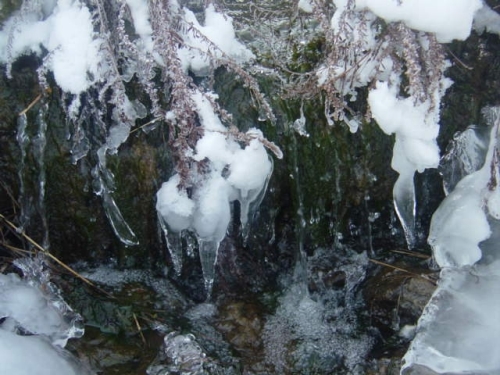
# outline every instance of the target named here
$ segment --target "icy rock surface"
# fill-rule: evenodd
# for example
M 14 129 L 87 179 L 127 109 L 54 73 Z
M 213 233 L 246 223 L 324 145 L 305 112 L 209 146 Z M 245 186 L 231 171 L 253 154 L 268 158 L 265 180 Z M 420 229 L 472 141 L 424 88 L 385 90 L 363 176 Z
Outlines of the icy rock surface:
M 439 286 L 423 312 L 418 324 L 416 336 L 404 358 L 405 363 L 402 369 L 402 374 L 410 373 L 416 367 L 429 369 L 439 374 L 500 374 L 500 323 L 500 257 L 498 251 L 498 242 L 500 234 L 499 216 L 500 202 L 497 198 L 499 173 L 498 128 L 500 122 L 499 109 L 493 109 L 489 114 L 493 122 L 488 149 L 482 168 L 462 178 L 436 211 L 432 219 L 429 240 L 437 263 L 442 268 Z M 463 136 L 459 139 L 469 139 L 458 153 L 457 142 L 451 152 L 466 161 L 476 160 L 485 152 L 477 146 L 477 138 Z

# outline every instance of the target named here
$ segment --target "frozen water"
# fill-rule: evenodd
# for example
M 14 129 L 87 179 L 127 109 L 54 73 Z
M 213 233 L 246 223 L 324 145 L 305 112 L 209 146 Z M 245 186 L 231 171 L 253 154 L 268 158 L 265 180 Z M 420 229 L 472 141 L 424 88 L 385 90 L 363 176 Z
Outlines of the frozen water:
M 88 374 L 71 355 L 63 350 L 68 339 L 83 336 L 82 318 L 71 310 L 59 294 L 59 290 L 50 282 L 48 273 L 44 268 L 42 256 L 32 259 L 21 259 L 16 261 L 17 266 L 23 271 L 26 278 L 22 279 L 16 274 L 0 274 L 0 316 L 3 320 L 0 329 L 0 367 L 2 374 L 23 375 L 33 374 L 48 375 L 81 375 Z
M 500 374 L 500 280 L 498 244 L 500 229 L 497 216 L 500 209 L 498 194 L 499 161 L 498 156 L 498 129 L 500 122 L 500 113 L 498 109 L 492 109 L 490 115 L 493 121 L 486 158 L 475 136 L 470 136 L 470 129 L 457 139 L 447 159 L 458 158 L 458 163 L 447 162 L 453 167 L 465 160 L 484 160 L 483 166 L 460 180 L 433 215 L 428 242 L 432 246 L 435 260 L 442 268 L 439 286 L 426 307 L 418 323 L 416 336 L 404 358 L 403 375 L 418 366 L 427 368 L 438 374 Z
M 204 135 L 197 143 L 194 158 L 199 161 L 209 161 L 210 172 L 200 176 L 193 172 L 189 196 L 186 189 L 181 187 L 181 178 L 179 174 L 175 174 L 158 190 L 156 207 L 166 239 L 170 246 L 181 245 L 181 241 L 171 241 L 170 232 L 177 233 L 187 230 L 192 231 L 197 238 L 200 251 L 200 257 L 207 291 L 211 290 L 215 273 L 214 269 L 220 242 L 224 239 L 231 217 L 231 202 L 236 200 L 240 201 L 242 231 L 245 238 L 248 228 L 248 222 L 255 212 L 263 198 L 272 170 L 273 165 L 264 147 L 262 132 L 254 128 L 249 129 L 244 136 L 246 143 L 243 147 L 222 124 L 209 100 L 196 90 L 192 97 L 197 106 L 201 123 L 205 131 Z M 182 249 L 169 249 L 177 272 L 180 272 L 182 265 Z
M 177 332 L 171 332 L 165 336 L 163 345 L 159 354 L 152 364 L 147 368 L 147 375 L 161 375 L 168 374 L 193 375 L 202 374 L 204 364 L 206 355 L 196 341 L 196 338 L 191 334 L 182 335 Z
M 488 146 L 488 140 L 489 136 L 487 127 L 470 126 L 462 132 L 456 134 L 446 153 L 441 160 L 439 169 L 443 177 L 443 184 L 446 195 L 452 191 L 461 179 L 479 169 L 483 166 Z
M 413 176 L 416 171 L 422 171 L 426 168 L 436 168 L 439 163 L 439 149 L 436 142 L 439 126 L 436 120 L 438 114 L 431 110 L 430 99 L 420 104 L 414 102 L 414 98 L 398 98 L 397 86 L 390 87 L 387 82 L 378 82 L 375 89 L 370 90 L 368 102 L 372 111 L 372 115 L 386 135 L 396 133 L 396 138 L 391 165 L 393 169 L 400 174 L 394 186 L 393 193 L 396 211 L 403 226 L 409 248 L 415 246 L 415 215 L 416 206 Z
M 90 375 L 90 373 L 80 367 L 75 360 L 71 357 L 69 353 L 55 347 L 48 341 L 38 336 L 21 336 L 0 328 L 0 367 L 2 374 L 17 375 Z
M 449 269 L 442 272 L 439 287 L 426 308 L 418 324 L 417 335 L 404 359 L 406 369 L 418 364 L 427 367 L 439 374 L 500 374 L 500 347 L 499 343 L 500 327 L 498 320 L 500 313 L 500 280 L 499 263 L 495 262 L 490 265 L 464 269 Z

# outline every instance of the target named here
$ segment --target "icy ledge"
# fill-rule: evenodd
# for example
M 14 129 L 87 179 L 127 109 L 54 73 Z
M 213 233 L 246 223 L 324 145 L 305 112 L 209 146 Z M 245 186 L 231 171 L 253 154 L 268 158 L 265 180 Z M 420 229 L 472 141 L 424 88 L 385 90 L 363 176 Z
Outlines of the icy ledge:
M 401 374 L 422 373 L 422 368 L 433 374 L 500 374 L 500 256 L 498 249 L 500 234 L 499 164 L 498 133 L 500 121 L 500 109 L 491 110 L 493 122 L 488 149 L 483 166 L 478 170 L 464 177 L 442 203 L 433 216 L 428 242 L 432 246 L 435 260 L 442 269 L 439 286 L 424 311 L 419 321 L 416 335 L 405 357 Z M 467 159 L 475 158 L 477 155 L 466 155 L 467 151 L 472 152 L 478 148 L 465 146 L 458 154 Z

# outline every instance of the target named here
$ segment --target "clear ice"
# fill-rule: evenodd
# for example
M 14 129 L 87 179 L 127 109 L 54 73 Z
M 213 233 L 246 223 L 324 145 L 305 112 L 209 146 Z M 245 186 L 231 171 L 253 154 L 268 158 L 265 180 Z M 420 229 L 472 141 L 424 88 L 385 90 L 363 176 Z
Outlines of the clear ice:
M 498 131 L 500 123 L 500 108 L 489 110 L 488 115 L 493 124 L 486 155 L 477 135 L 473 135 L 470 128 L 460 135 L 445 160 L 452 170 L 445 175 L 450 179 L 444 183 L 453 188 L 433 216 L 428 241 L 432 247 L 435 260 L 442 269 L 438 287 L 425 309 L 418 323 L 416 336 L 404 358 L 403 375 L 419 368 L 424 368 L 439 374 L 500 374 L 500 255 L 498 251 L 500 236 L 500 201 L 498 197 L 500 170 Z M 482 166 L 477 170 L 478 160 L 482 160 Z M 456 176 L 465 175 L 457 182 Z

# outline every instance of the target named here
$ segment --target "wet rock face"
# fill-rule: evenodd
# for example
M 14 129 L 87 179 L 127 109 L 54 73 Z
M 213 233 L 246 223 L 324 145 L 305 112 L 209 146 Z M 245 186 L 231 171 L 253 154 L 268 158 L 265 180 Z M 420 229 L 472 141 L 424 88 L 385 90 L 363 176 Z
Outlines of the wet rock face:
M 396 269 L 390 266 L 382 267 L 370 278 L 366 280 L 363 293 L 370 318 L 370 324 L 378 330 L 380 337 L 371 354 L 374 359 L 374 367 L 379 367 L 381 372 L 374 372 L 374 374 L 390 374 L 392 370 L 406 351 L 406 348 L 413 336 L 411 327 L 415 326 L 424 308 L 436 287 L 437 274 L 430 272 L 426 262 L 417 262 L 413 260 L 400 260 L 392 264 Z
M 218 313 L 215 324 L 216 329 L 220 332 L 237 353 L 242 357 L 243 366 L 248 371 L 254 371 L 259 369 L 263 366 L 260 362 L 264 355 L 262 339 L 262 333 L 264 322 L 263 307 L 250 302 L 244 301 L 230 301 L 220 307 Z

